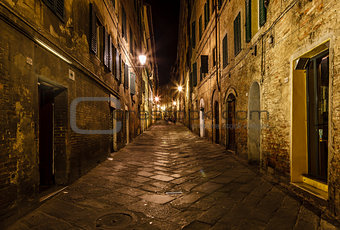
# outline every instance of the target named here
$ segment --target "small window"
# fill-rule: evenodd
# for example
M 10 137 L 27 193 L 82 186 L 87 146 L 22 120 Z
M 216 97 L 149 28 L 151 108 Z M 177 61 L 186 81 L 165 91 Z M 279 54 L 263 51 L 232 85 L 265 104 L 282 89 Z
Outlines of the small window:
M 44 3 L 56 14 L 59 18 L 63 20 L 64 16 L 64 0 L 43 0 Z

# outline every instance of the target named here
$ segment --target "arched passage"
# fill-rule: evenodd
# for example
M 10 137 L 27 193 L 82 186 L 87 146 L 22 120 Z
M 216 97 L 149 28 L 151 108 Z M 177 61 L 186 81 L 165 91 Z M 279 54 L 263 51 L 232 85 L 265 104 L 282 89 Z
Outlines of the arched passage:
M 254 82 L 250 88 L 248 106 L 248 159 L 249 161 L 258 162 L 260 161 L 260 142 L 261 126 L 260 121 L 261 117 L 260 106 L 260 88 L 258 83 Z

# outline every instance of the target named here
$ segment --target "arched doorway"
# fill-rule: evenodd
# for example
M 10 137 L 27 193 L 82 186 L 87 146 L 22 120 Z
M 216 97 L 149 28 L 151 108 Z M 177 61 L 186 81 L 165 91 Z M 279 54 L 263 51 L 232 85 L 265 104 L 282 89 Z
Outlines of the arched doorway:
M 200 127 L 200 137 L 204 137 L 205 130 L 204 117 L 204 102 L 203 97 L 200 101 L 200 111 L 199 115 Z
M 248 111 L 248 160 L 251 162 L 259 162 L 260 160 L 260 139 L 261 129 L 260 118 L 261 114 L 260 109 L 260 88 L 258 83 L 254 82 L 251 87 L 250 90 L 249 94 Z
M 214 130 L 215 128 L 215 143 L 219 143 L 219 104 L 216 100 L 214 103 L 214 116 L 215 122 L 214 126 L 215 124 Z
M 226 143 L 227 149 L 235 151 L 236 149 L 235 131 L 236 129 L 236 121 L 235 117 L 236 117 L 235 113 L 236 99 L 234 95 L 233 94 L 229 94 L 227 98 L 226 104 L 227 106 L 227 138 Z

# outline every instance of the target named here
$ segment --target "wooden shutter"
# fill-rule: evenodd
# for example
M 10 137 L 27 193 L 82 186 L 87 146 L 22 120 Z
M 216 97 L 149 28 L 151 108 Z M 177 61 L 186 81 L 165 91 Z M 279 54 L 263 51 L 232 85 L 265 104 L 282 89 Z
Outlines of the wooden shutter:
M 56 14 L 62 18 L 64 17 L 64 0 L 55 0 L 55 10 Z
M 201 40 L 202 36 L 202 14 L 199 19 L 199 40 Z
M 43 1 L 57 16 L 61 19 L 63 19 L 64 15 L 64 0 L 43 0 Z
M 115 59 L 116 63 L 115 66 L 116 64 L 116 78 L 119 82 L 120 80 L 120 55 L 117 49 L 116 51 L 116 55 Z
M 207 0 L 207 4 L 206 2 L 207 6 L 207 21 L 209 24 L 210 16 L 210 0 Z
M 202 73 L 207 73 L 209 72 L 208 63 L 208 55 L 201 55 L 201 69 Z
M 220 9 L 222 5 L 223 1 L 224 0 L 218 0 L 218 8 Z
M 109 54 L 108 43 L 108 34 L 104 26 L 103 28 L 103 54 L 104 66 L 108 68 L 108 58 Z
M 197 63 L 194 63 L 193 66 L 193 85 L 194 87 L 197 86 Z
M 112 43 L 112 39 L 111 35 L 108 35 L 109 39 L 108 38 L 109 55 L 108 57 L 109 61 L 108 59 L 109 63 L 109 71 L 112 72 L 113 70 L 113 48 L 114 48 Z
M 196 36 L 195 38 L 196 33 L 195 22 L 194 20 L 192 23 L 192 47 L 195 48 L 196 44 Z
M 205 23 L 204 21 L 205 25 L 205 29 L 207 26 L 208 22 L 208 18 L 207 14 L 208 16 L 207 7 L 207 3 L 205 3 L 204 8 L 204 17 Z
M 127 90 L 129 87 L 129 76 L 128 65 L 124 63 L 124 85 Z
M 246 42 L 250 42 L 252 37 L 251 30 L 251 0 L 244 0 L 246 1 L 245 6 L 246 4 Z
M 96 15 L 95 13 L 93 4 L 90 4 L 90 38 L 90 51 L 94 53 L 95 54 L 97 54 L 97 35 L 96 20 Z
M 228 62 L 228 41 L 227 34 L 226 34 L 223 40 L 222 48 L 223 50 L 223 68 L 225 68 L 227 66 Z
M 136 91 L 135 84 L 135 73 L 131 72 L 130 75 L 130 93 L 133 95 L 135 95 Z
M 241 29 L 240 12 L 234 21 L 234 51 L 236 57 L 241 50 Z
M 265 0 L 259 0 L 259 22 L 260 26 L 262 26 L 266 23 L 267 15 L 267 10 L 264 3 Z
M 127 34 L 126 29 L 126 13 L 124 8 L 122 8 L 122 37 L 126 39 L 126 32 Z

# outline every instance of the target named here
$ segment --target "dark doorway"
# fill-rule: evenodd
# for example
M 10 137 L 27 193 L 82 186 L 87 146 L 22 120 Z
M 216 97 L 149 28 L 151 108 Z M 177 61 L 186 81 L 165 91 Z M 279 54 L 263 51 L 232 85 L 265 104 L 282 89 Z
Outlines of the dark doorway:
M 329 110 L 328 112 L 329 104 L 329 54 L 328 51 L 310 59 L 307 68 L 307 106 L 308 128 L 308 164 L 309 176 L 327 182 L 328 162 L 328 126 Z
M 234 95 L 232 94 L 230 94 L 227 99 L 227 144 L 226 142 L 227 149 L 235 151 L 236 150 L 235 131 L 236 127 L 235 110 L 235 105 L 236 99 Z
M 39 89 L 39 163 L 40 181 L 41 191 L 47 188 L 50 186 L 55 184 L 54 159 L 54 92 L 53 88 L 40 84 Z
M 215 143 L 219 143 L 219 103 L 216 101 L 215 100 L 214 107 L 215 123 Z

